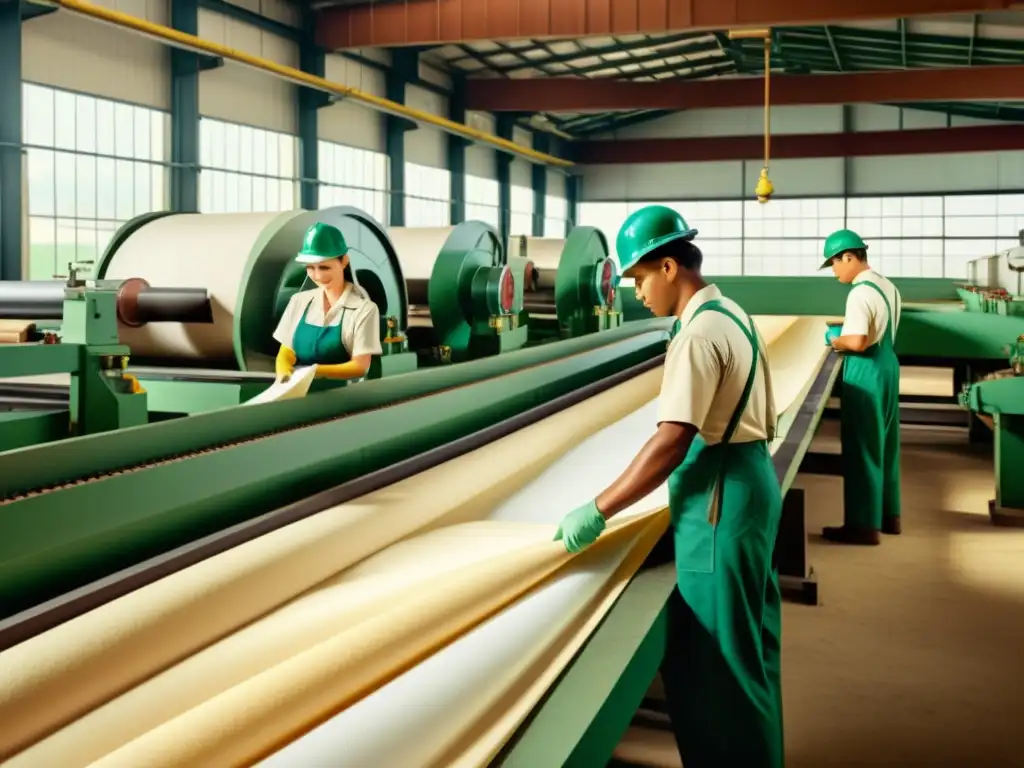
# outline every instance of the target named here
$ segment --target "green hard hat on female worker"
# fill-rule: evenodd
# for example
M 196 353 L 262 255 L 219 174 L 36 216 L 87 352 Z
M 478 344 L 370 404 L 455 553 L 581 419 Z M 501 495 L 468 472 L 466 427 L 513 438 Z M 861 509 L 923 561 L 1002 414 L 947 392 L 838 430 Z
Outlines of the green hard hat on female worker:
M 867 253 L 868 247 L 860 236 L 854 231 L 847 229 L 841 229 L 830 234 L 825 240 L 822 253 L 824 261 L 820 269 L 832 268 L 833 273 L 838 280 L 843 283 L 850 283 L 862 271 L 867 260 Z
M 306 232 L 301 249 L 295 257 L 295 261 L 306 266 L 307 276 L 320 287 L 326 287 L 348 278 L 349 270 L 349 248 L 342 232 L 335 226 L 318 222 L 310 227 Z
M 699 276 L 702 263 L 702 253 L 692 241 L 699 231 L 691 227 L 677 211 L 662 205 L 650 205 L 635 211 L 623 223 L 616 240 L 616 251 L 623 276 L 634 278 L 637 298 L 658 317 L 666 317 L 675 313 L 680 287 L 694 275 Z

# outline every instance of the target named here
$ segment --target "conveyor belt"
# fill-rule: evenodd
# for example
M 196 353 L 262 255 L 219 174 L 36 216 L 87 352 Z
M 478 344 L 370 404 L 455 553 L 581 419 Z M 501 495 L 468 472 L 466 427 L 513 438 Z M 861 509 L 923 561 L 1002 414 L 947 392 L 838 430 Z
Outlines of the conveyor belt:
M 462 455 L 595 395 L 662 364 L 665 355 L 661 355 L 531 409 L 499 423 L 394 465 L 335 487 L 283 508 L 232 527 L 125 570 L 0 622 L 0 651 L 120 596 L 242 543 L 430 468 Z

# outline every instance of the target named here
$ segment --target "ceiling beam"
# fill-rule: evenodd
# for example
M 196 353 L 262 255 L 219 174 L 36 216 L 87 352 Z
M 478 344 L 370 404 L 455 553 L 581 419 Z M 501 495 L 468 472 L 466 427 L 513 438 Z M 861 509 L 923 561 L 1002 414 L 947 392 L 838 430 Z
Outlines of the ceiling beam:
M 627 3 L 612 0 L 408 0 L 398 3 L 326 8 L 316 14 L 317 43 L 329 49 L 430 44 L 439 45 L 481 40 L 622 35 L 641 33 L 652 34 L 733 28 L 817 24 L 856 20 L 891 19 L 932 14 L 965 14 L 998 11 L 1012 7 L 1017 0 L 856 0 L 732 0 L 633 0 Z
M 763 81 L 761 77 L 719 78 L 705 80 L 641 82 L 605 79 L 555 78 L 540 80 L 467 80 L 467 108 L 472 110 L 565 113 L 739 107 L 763 105 Z M 937 68 L 856 73 L 803 75 L 772 75 L 771 100 L 773 105 L 819 105 L 886 102 L 981 101 L 1024 101 L 1024 65 L 941 69 Z
M 780 135 L 772 136 L 771 160 L 961 153 L 1024 150 L 1024 130 L 1013 124 L 951 128 Z M 745 135 L 675 139 L 656 138 L 579 141 L 575 145 L 574 159 L 579 165 L 761 160 L 763 150 L 763 137 L 759 135 Z

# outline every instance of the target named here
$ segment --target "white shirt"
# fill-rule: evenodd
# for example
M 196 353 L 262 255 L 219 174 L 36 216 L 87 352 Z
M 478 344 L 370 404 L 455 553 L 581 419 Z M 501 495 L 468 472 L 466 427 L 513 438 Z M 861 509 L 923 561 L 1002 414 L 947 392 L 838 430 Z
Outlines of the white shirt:
M 308 324 L 322 327 L 339 325 L 344 317 L 341 330 L 342 342 L 350 357 L 381 354 L 379 309 L 361 288 L 350 284 L 325 315 L 324 308 L 324 293 L 322 288 L 298 292 L 290 300 L 273 335 L 280 344 L 292 348 L 295 331 L 304 317 Z
M 753 351 L 747 337 L 732 319 L 718 311 L 706 310 L 690 322 L 699 306 L 715 298 L 749 328 L 750 318 L 736 303 L 723 297 L 717 286 L 708 285 L 693 296 L 680 317 L 681 328 L 668 347 L 658 407 L 658 420 L 691 424 L 697 428 L 707 444 L 715 444 L 721 441 L 744 390 L 752 361 Z M 774 435 L 776 416 L 764 343 L 758 332 L 757 339 L 762 355 L 748 402 L 730 442 L 738 443 L 765 440 Z
M 842 335 L 867 335 L 869 346 L 877 343 L 882 339 L 889 317 L 885 302 L 876 290 L 872 288 L 858 286 L 866 282 L 874 283 L 883 291 L 893 312 L 893 323 L 892 332 L 894 336 L 901 316 L 901 300 L 898 291 L 893 283 L 873 270 L 862 271 L 853 281 L 853 286 L 848 294 Z

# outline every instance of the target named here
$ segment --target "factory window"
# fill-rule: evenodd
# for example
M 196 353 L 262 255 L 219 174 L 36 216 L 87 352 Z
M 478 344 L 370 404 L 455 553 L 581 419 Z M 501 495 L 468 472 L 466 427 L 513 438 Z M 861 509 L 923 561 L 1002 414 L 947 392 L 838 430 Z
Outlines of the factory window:
M 534 208 L 533 193 L 532 188 L 511 184 L 509 232 L 510 236 L 524 235 L 532 237 Z
M 465 215 L 466 220 L 476 220 L 486 222 L 497 229 L 499 225 L 499 190 L 497 181 L 472 175 L 467 175 L 465 181 L 465 194 L 466 198 Z
M 743 202 L 743 226 L 742 274 L 782 276 L 816 275 L 821 262 L 821 240 L 831 232 L 844 226 L 844 199 L 776 199 L 765 206 L 751 199 Z
M 564 197 L 550 195 L 545 195 L 545 214 L 543 232 L 543 236 L 547 238 L 565 238 L 567 234 L 568 204 Z
M 451 220 L 450 209 L 451 190 L 450 172 L 446 170 L 407 162 L 405 166 L 405 225 L 411 227 L 431 227 L 448 226 Z
M 290 135 L 204 117 L 200 121 L 200 179 L 199 202 L 200 212 L 208 213 L 274 212 L 296 209 L 296 170 L 297 138 Z
M 321 208 L 339 205 L 353 206 L 368 213 L 381 223 L 387 225 L 387 158 L 385 154 L 324 141 L 318 141 L 320 187 L 319 194 L 319 204 Z
M 27 174 L 30 252 L 27 279 L 46 279 L 65 274 L 69 263 L 90 272 L 118 227 L 134 216 L 167 207 L 167 176 L 165 139 L 168 116 L 161 111 L 27 83 L 23 85 L 24 142 L 27 152 Z

